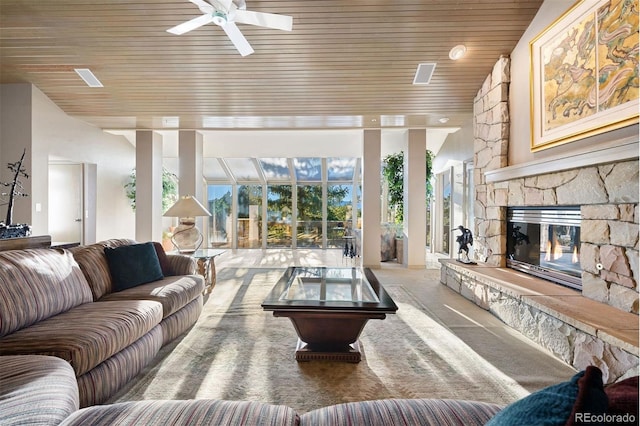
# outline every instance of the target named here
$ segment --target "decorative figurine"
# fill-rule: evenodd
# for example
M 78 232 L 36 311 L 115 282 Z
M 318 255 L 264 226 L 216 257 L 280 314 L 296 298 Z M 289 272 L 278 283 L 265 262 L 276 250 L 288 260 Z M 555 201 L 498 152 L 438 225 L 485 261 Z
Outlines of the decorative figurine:
M 458 252 L 458 261 L 467 264 L 477 264 L 469 259 L 469 245 L 473 245 L 473 235 L 471 230 L 460 225 L 457 229 L 463 233 L 457 237 L 456 240 L 459 245 Z M 464 258 L 460 258 L 463 251 L 464 253 Z

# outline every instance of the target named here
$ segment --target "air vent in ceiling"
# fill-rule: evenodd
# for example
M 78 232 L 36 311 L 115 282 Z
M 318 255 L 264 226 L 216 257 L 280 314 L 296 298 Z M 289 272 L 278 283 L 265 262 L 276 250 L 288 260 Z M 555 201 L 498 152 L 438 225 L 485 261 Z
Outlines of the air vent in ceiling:
M 414 85 L 422 85 L 429 84 L 436 66 L 436 63 L 422 63 L 418 65 L 415 76 L 413 82 Z
M 76 73 L 82 78 L 89 87 L 103 87 L 103 85 L 98 79 L 92 72 L 90 69 L 82 68 L 84 69 L 75 69 Z

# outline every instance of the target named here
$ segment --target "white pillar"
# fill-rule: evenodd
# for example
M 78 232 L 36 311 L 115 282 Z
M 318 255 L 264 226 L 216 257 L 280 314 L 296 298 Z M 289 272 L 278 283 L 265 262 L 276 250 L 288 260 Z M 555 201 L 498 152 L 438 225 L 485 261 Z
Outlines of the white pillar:
M 404 159 L 404 169 L 403 196 L 404 212 L 403 231 L 404 265 L 410 268 L 418 268 L 426 266 L 426 250 L 425 246 L 426 222 L 426 129 L 409 129 L 407 149 Z
M 140 242 L 153 241 L 162 241 L 162 163 L 163 155 L 162 136 L 154 131 L 136 131 L 136 224 L 135 239 Z
M 363 188 L 362 201 L 362 238 L 361 251 L 362 265 L 365 267 L 376 268 L 380 268 L 381 232 L 381 228 L 380 224 L 381 220 L 380 206 L 381 200 L 381 131 L 378 129 L 365 129 L 363 137 L 363 150 L 362 173 Z
M 203 167 L 203 137 L 201 133 L 194 131 L 180 130 L 178 137 L 179 174 L 178 172 L 179 182 L 178 186 L 180 197 L 184 196 L 191 195 L 201 202 L 208 210 L 209 207 L 204 192 Z M 207 218 L 199 217 L 196 220 L 196 225 L 205 235 L 205 230 L 204 223 Z M 206 236 L 204 241 L 207 242 Z

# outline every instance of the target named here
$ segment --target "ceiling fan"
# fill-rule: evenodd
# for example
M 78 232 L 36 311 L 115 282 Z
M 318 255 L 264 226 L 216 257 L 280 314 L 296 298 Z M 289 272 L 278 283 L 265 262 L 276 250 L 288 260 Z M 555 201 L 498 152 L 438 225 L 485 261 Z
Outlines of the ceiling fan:
M 246 10 L 246 5 L 244 0 L 212 0 L 207 1 L 203 0 L 189 0 L 199 8 L 203 15 L 166 30 L 170 33 L 180 35 L 200 27 L 209 23 L 214 23 L 222 28 L 242 56 L 251 55 L 254 51 L 235 23 L 241 23 L 288 31 L 292 31 L 292 16 L 282 15 L 250 11 Z

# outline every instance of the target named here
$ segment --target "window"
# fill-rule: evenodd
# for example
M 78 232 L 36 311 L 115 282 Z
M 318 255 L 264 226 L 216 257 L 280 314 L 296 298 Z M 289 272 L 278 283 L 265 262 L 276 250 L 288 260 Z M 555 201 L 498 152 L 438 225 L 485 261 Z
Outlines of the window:
M 237 197 L 237 235 L 238 237 L 237 248 L 262 248 L 262 185 L 239 185 Z
M 296 235 L 298 247 L 313 247 L 318 248 L 322 247 L 322 225 L 323 221 L 322 214 L 322 185 L 297 185 L 297 231 Z
M 327 192 L 327 247 L 336 248 L 342 248 L 344 244 L 343 238 L 347 229 L 351 228 L 353 215 L 352 200 L 352 185 L 328 185 Z
M 267 247 L 292 247 L 292 225 L 291 221 L 292 207 L 292 185 L 268 185 L 267 190 Z
M 208 210 L 213 214 L 209 218 L 209 244 L 213 247 L 230 247 L 233 240 L 233 229 L 231 223 L 232 189 L 232 185 L 208 185 Z

